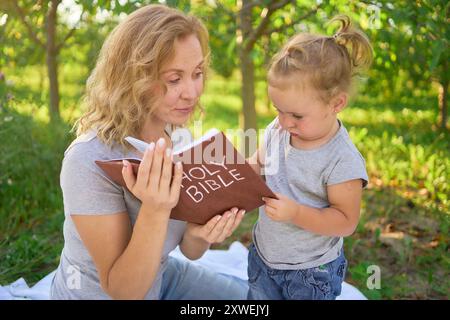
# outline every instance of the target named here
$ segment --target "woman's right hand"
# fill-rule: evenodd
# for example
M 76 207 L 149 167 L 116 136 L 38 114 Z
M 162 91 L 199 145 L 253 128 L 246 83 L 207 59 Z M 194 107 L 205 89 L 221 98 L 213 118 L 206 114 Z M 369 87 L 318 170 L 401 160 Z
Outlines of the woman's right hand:
M 166 149 L 166 143 L 162 137 L 156 144 L 152 142 L 144 153 L 142 161 L 140 164 L 137 176 L 134 175 L 131 164 L 125 160 L 123 162 L 122 174 L 128 189 L 132 192 L 132 194 L 144 204 L 157 211 L 171 211 L 178 203 L 180 192 L 182 176 L 182 166 L 180 161 L 175 166 L 175 172 L 172 181 L 172 156 L 170 147 Z

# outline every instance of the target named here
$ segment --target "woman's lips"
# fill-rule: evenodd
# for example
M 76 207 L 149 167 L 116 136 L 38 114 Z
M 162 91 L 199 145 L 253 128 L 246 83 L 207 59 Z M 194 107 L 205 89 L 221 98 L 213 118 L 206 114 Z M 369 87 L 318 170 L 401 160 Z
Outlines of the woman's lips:
M 176 108 L 175 111 L 177 111 L 183 114 L 188 114 L 192 112 L 193 108 L 194 107 L 188 107 L 186 108 Z

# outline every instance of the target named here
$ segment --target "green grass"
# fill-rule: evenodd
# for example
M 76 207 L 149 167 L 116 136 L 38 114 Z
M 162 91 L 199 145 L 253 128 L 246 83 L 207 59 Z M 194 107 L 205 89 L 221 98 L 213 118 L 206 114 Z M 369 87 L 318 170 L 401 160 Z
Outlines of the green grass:
M 34 282 L 40 279 L 57 265 L 59 255 L 62 248 L 62 239 L 61 228 L 63 220 L 62 209 L 62 198 L 59 186 L 59 171 L 64 149 L 70 139 L 68 132 L 69 127 L 63 124 L 51 126 L 47 124 L 36 121 L 30 116 L 11 111 L 0 113 L 0 139 L 2 143 L 0 148 L 2 156 L 0 160 L 0 200 L 1 204 L 0 215 L 0 283 L 1 285 L 23 276 L 30 282 Z
M 450 185 L 450 133 L 437 130 L 437 107 L 434 97 L 412 100 L 387 101 L 361 96 L 342 113 L 341 118 L 348 129 L 353 140 L 366 159 L 370 182 L 363 198 L 361 219 L 356 233 L 344 240 L 349 267 L 346 281 L 356 285 L 370 299 L 448 299 L 450 286 L 448 245 L 449 239 Z M 48 97 L 45 86 L 40 80 L 40 70 L 36 67 L 6 71 L 7 78 L 15 82 L 8 90 L 16 96 L 8 108 L 0 109 L 0 239 L 0 286 L 24 277 L 31 285 L 56 268 L 63 243 L 62 229 L 63 207 L 59 179 L 59 174 L 63 152 L 73 137 L 69 132 L 72 122 L 81 112 L 78 106 L 86 72 L 82 67 L 67 65 L 61 72 L 61 112 L 65 122 L 55 125 L 49 124 L 46 106 Z M 241 115 L 238 78 L 225 79 L 212 75 L 201 103 L 205 108 L 203 130 L 213 127 L 221 129 L 238 128 Z M 247 245 L 251 242 L 251 228 L 257 218 L 256 212 L 250 212 L 233 236 L 214 248 L 224 248 L 237 239 Z M 264 83 L 257 83 L 258 124 L 262 129 L 275 116 L 274 109 L 268 109 Z M 381 290 L 369 290 L 366 285 L 368 276 L 367 269 L 371 264 L 381 267 Z

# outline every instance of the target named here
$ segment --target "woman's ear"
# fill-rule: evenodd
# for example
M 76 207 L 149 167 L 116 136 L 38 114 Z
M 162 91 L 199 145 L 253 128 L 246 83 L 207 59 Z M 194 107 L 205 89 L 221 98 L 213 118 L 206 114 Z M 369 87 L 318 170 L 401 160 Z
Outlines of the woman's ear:
M 341 92 L 333 98 L 332 99 L 330 104 L 334 112 L 337 113 L 341 112 L 347 105 L 348 99 L 348 94 L 344 92 Z

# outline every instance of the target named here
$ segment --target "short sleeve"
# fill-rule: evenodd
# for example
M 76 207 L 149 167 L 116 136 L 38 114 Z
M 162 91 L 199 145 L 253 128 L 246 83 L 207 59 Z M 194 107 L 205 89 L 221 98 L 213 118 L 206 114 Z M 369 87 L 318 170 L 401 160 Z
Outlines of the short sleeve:
M 264 144 L 266 151 L 269 147 L 270 149 L 270 144 L 275 131 L 273 131 L 279 128 L 278 119 L 278 117 L 276 117 L 266 128 L 264 132 Z
M 262 156 L 264 159 L 264 165 L 261 169 L 261 173 L 264 175 L 272 175 L 277 173 L 279 168 L 279 148 L 280 144 L 281 134 L 278 118 L 277 116 L 266 128 L 264 132 L 264 139 L 263 143 Z
M 96 215 L 113 214 L 126 211 L 126 207 L 122 188 L 105 176 L 101 170 L 95 163 L 93 157 L 83 152 L 75 146 L 66 155 L 63 161 L 60 177 L 60 182 L 63 194 L 64 207 L 66 215 L 78 214 L 83 215 Z
M 332 185 L 337 184 L 356 179 L 363 179 L 363 188 L 367 187 L 368 181 L 368 176 L 366 171 L 365 162 L 362 157 L 350 157 L 348 158 L 340 159 L 336 164 L 328 177 L 326 185 Z

